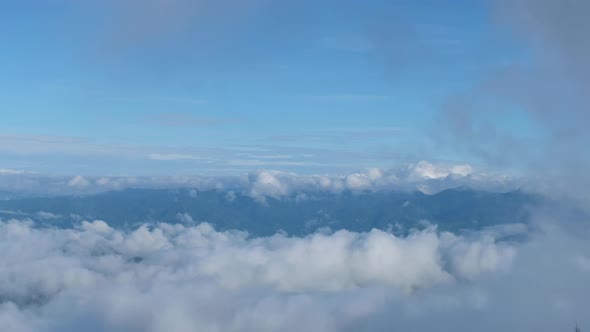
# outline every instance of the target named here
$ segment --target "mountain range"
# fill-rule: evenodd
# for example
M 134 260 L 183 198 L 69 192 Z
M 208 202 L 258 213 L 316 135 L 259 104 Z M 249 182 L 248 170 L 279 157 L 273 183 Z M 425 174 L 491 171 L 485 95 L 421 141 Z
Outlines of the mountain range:
M 478 229 L 499 224 L 526 223 L 530 214 L 530 209 L 543 201 L 543 197 L 521 191 L 497 192 L 478 191 L 464 186 L 446 190 L 430 195 L 421 192 L 385 191 L 297 194 L 278 199 L 267 197 L 263 203 L 243 193 L 215 190 L 199 191 L 190 188 L 172 189 L 128 189 L 84 196 L 65 196 L 9 199 L 0 201 L 0 219 L 30 218 L 40 225 L 56 227 L 71 227 L 82 220 L 103 220 L 113 227 L 130 228 L 146 222 L 187 223 L 208 222 L 220 230 L 236 229 L 246 231 L 252 235 L 261 236 L 271 235 L 281 231 L 293 235 L 304 235 L 325 228 L 333 230 L 367 231 L 373 228 L 402 232 L 429 224 L 436 224 L 442 230 Z

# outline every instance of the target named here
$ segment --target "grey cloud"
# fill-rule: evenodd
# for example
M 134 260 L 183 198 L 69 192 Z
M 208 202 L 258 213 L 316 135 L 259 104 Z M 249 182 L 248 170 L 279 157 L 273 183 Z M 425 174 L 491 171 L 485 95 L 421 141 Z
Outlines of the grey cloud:
M 416 320 L 397 322 L 393 319 L 384 318 L 381 323 L 403 330 L 414 328 L 418 330 L 431 330 L 444 326 L 446 330 L 464 331 L 472 330 L 475 325 L 480 331 L 506 331 L 529 330 L 549 331 L 573 329 L 576 320 L 583 327 L 589 324 L 585 307 L 587 283 L 588 272 L 579 266 L 576 257 L 587 256 L 590 248 L 584 242 L 583 238 L 588 235 L 587 222 L 575 224 L 562 218 L 552 219 L 544 212 L 537 215 L 536 222 L 539 230 L 530 241 L 519 247 L 513 270 L 508 273 L 482 280 L 467 287 L 460 287 L 451 291 L 442 289 L 437 292 L 422 294 L 431 300 L 399 304 L 398 308 L 403 311 L 410 311 Z
M 547 130 L 551 138 L 549 149 L 550 155 L 556 155 L 558 149 L 564 149 L 569 152 L 579 152 L 570 156 L 588 163 L 588 155 L 580 149 L 588 138 L 588 131 L 585 124 L 590 120 L 588 109 L 590 89 L 590 45 L 586 33 L 590 28 L 590 24 L 586 18 L 590 12 L 590 5 L 587 1 L 570 0 L 559 2 L 543 0 L 537 1 L 502 2 L 500 9 L 519 36 L 530 46 L 536 61 L 528 68 L 516 67 L 492 83 L 494 91 L 520 105 Z M 561 157 L 557 163 L 564 161 Z
M 586 172 L 590 159 L 586 146 L 590 138 L 586 125 L 590 119 L 589 105 L 590 85 L 590 43 L 585 33 L 590 29 L 590 24 L 586 18 L 590 12 L 590 5 L 585 1 L 524 0 L 520 1 L 492 1 L 490 6 L 496 10 L 495 21 L 499 30 L 512 37 L 526 63 L 515 60 L 511 63 L 495 67 L 485 73 L 483 79 L 471 88 L 449 98 L 443 106 L 436 139 L 445 147 L 466 152 L 489 163 L 505 166 L 526 169 L 530 176 L 537 176 L 539 182 L 552 181 L 556 188 L 563 187 L 574 196 L 587 196 L 588 178 Z M 507 119 L 529 124 L 520 133 L 507 125 Z

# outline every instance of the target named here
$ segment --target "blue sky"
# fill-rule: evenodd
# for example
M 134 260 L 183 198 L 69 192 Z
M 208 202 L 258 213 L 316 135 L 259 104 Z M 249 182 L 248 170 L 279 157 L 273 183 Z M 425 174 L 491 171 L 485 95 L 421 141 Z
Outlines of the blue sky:
M 483 162 L 476 155 L 456 149 L 440 148 L 434 136 L 441 107 L 451 98 L 474 85 L 496 68 L 527 61 L 524 50 L 497 25 L 493 11 L 485 2 L 475 1 L 318 1 L 162 1 L 61 1 L 6 1 L 1 11 L 0 94 L 0 168 L 22 169 L 34 172 L 100 175 L 195 174 L 238 173 L 253 169 L 266 168 L 308 173 L 340 172 L 368 167 L 384 167 L 420 160 Z M 505 130 L 527 132 L 525 118 L 505 116 L 501 119 Z

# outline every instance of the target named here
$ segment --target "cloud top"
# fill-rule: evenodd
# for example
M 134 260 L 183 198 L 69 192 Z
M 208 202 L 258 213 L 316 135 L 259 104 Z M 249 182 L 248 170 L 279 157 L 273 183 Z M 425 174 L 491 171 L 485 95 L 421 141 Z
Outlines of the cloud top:
M 575 234 L 564 230 L 564 223 L 533 232 L 523 225 L 503 225 L 476 232 L 456 234 L 438 231 L 433 225 L 399 238 L 388 232 L 376 230 L 360 233 L 344 230 L 332 233 L 322 231 L 303 237 L 290 237 L 280 233 L 266 237 L 251 237 L 239 231 L 217 231 L 207 223 L 147 224 L 125 231 L 112 228 L 104 221 L 83 221 L 70 229 L 39 228 L 27 220 L 0 221 L 0 308 L 0 329 L 19 332 L 38 331 L 261 331 L 364 331 L 403 330 L 429 331 L 443 327 L 447 330 L 466 331 L 479 323 L 482 331 L 515 330 L 524 327 L 528 330 L 551 331 L 568 327 L 577 320 L 584 326 L 589 323 L 583 314 L 590 253 L 586 239 L 587 229 L 580 228 Z M 529 235 L 527 242 L 514 242 L 505 240 L 515 235 Z
M 161 176 L 157 177 L 137 176 L 122 176 L 102 177 L 77 175 L 72 177 L 62 176 L 48 176 L 32 173 L 23 173 L 1 172 L 0 190 L 27 195 L 45 195 L 86 194 L 130 188 L 171 188 L 188 187 L 198 190 L 209 190 L 214 189 L 245 194 L 262 202 L 269 198 L 277 199 L 303 194 L 375 191 L 388 190 L 411 191 L 420 190 L 427 193 L 435 193 L 445 189 L 464 186 L 487 190 L 508 191 L 519 187 L 524 183 L 523 179 L 479 171 L 466 164 L 435 164 L 425 161 L 393 168 L 370 168 L 349 174 L 313 175 L 303 175 L 287 172 L 263 169 L 254 171 L 244 175 L 230 176 Z M 198 156 L 170 154 L 168 155 L 151 155 L 156 159 L 190 159 Z
M 510 267 L 516 250 L 509 245 L 496 242 L 492 233 L 471 238 L 445 233 L 438 233 L 434 227 L 415 232 L 407 237 L 396 237 L 390 233 L 376 230 L 365 233 L 342 231 L 331 234 L 316 233 L 302 238 L 278 234 L 270 237 L 249 238 L 246 233 L 233 231 L 219 232 L 206 223 L 191 226 L 162 224 L 141 226 L 133 231 L 125 232 L 111 228 L 103 221 L 83 221 L 75 229 L 57 229 L 37 228 L 29 221 L 8 220 L 0 222 L 0 240 L 2 250 L 0 278 L 0 326 L 15 331 L 53 331 L 59 326 L 91 325 L 92 320 L 103 321 L 91 331 L 115 329 L 138 330 L 162 331 L 185 327 L 189 330 L 247 331 L 252 323 L 246 303 L 253 297 L 263 309 L 276 303 L 287 310 L 285 316 L 296 315 L 287 307 L 297 311 L 307 303 L 316 306 L 314 297 L 335 297 L 348 292 L 371 292 L 376 286 L 405 294 L 439 285 L 448 285 L 465 280 L 475 280 L 481 276 Z M 267 331 L 288 327 L 270 313 L 260 325 L 271 324 Z M 142 320 L 163 303 L 167 303 L 160 313 L 146 322 Z M 223 317 L 232 317 L 228 323 Z

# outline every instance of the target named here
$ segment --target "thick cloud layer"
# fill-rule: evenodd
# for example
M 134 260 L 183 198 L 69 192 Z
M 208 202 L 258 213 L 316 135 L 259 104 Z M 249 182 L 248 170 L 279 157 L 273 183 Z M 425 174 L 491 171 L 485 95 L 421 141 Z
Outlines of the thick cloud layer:
M 588 246 L 582 242 L 564 242 L 559 232 L 552 232 L 551 242 L 543 238 L 523 244 L 504 241 L 498 242 L 498 238 L 527 232 L 523 225 L 507 226 L 464 235 L 439 233 L 432 226 L 402 238 L 377 230 L 366 233 L 342 231 L 334 233 L 317 233 L 303 238 L 289 237 L 280 234 L 264 238 L 251 238 L 240 232 L 217 232 L 207 224 L 188 226 L 163 224 L 142 226 L 131 232 L 116 231 L 101 221 L 83 222 L 75 229 L 38 229 L 27 221 L 9 220 L 0 223 L 0 266 L 0 329 L 10 331 L 356 331 L 407 330 L 413 326 L 422 331 L 431 330 L 435 322 L 462 330 L 458 321 L 447 320 L 460 317 L 466 322 L 489 313 L 497 322 L 488 325 L 506 328 L 544 326 L 524 318 L 535 310 L 554 308 L 553 320 L 548 326 L 571 326 L 575 309 L 582 296 L 572 296 L 572 291 L 582 293 L 589 288 L 581 281 L 590 271 Z M 559 271 L 551 271 L 547 257 L 559 266 Z M 537 303 L 541 293 L 548 303 Z M 506 308 L 518 309 L 504 317 Z M 560 257 L 563 252 L 576 255 Z M 545 273 L 529 280 L 537 272 Z M 513 298 L 511 292 L 531 294 L 519 294 Z M 560 286 L 561 281 L 572 281 Z

